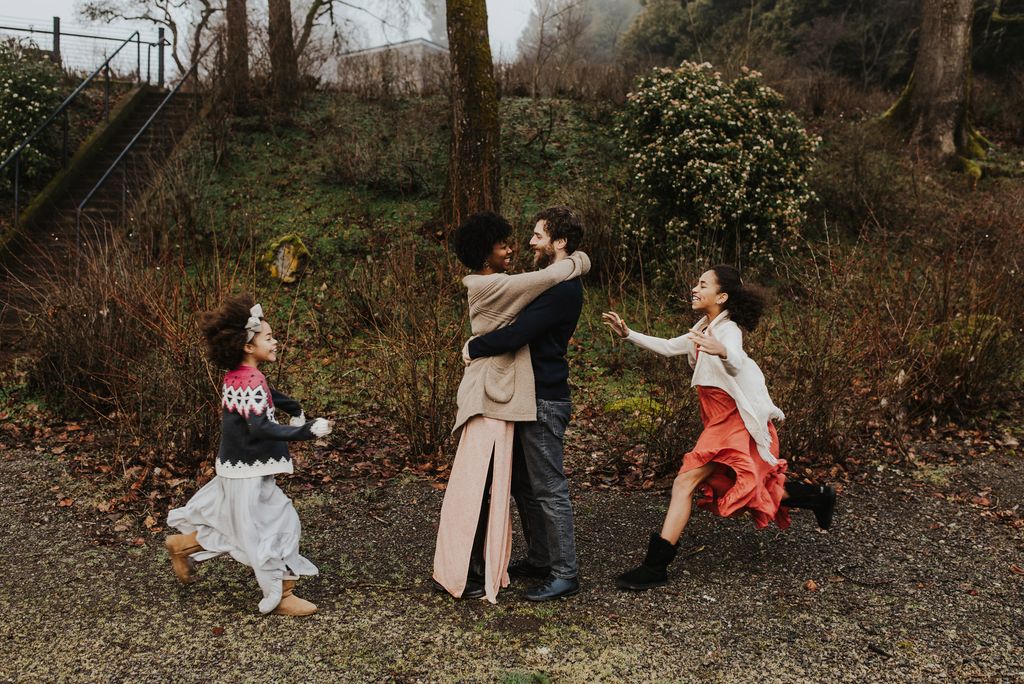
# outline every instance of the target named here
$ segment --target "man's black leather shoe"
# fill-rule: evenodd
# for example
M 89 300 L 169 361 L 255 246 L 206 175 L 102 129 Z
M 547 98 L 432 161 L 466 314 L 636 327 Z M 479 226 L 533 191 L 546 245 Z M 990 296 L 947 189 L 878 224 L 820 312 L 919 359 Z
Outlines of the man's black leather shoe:
M 579 592 L 580 588 L 580 584 L 578 578 L 565 579 L 551 576 L 544 583 L 525 592 L 524 597 L 527 600 L 537 602 L 547 601 L 572 596 Z
M 514 561 L 508 566 L 507 571 L 510 577 L 521 578 L 546 579 L 550 574 L 550 566 L 538 566 L 531 564 L 527 559 L 521 559 Z

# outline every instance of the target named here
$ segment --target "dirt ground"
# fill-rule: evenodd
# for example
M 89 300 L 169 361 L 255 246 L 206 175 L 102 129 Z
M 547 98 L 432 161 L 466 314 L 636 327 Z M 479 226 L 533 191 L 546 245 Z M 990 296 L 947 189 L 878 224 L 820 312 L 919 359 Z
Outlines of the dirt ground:
M 124 543 L 96 545 L 93 528 L 106 522 L 85 506 L 60 504 L 55 490 L 87 500 L 89 481 L 71 477 L 55 455 L 16 449 L 0 450 L 0 522 L 6 552 L 0 558 L 0 682 L 41 682 L 751 682 L 1024 682 L 1024 528 L 1018 520 L 1024 497 L 1024 454 L 1009 448 L 972 459 L 967 466 L 877 470 L 842 494 L 833 530 L 818 532 L 809 514 L 796 512 L 789 531 L 756 531 L 748 519 L 724 520 L 699 512 L 685 537 L 668 586 L 638 595 L 615 590 L 611 578 L 639 560 L 648 534 L 659 525 L 668 501 L 666 492 L 574 491 L 583 592 L 565 601 L 534 605 L 519 596 L 526 585 L 513 583 L 493 606 L 483 601 L 456 601 L 432 591 L 429 578 L 441 493 L 424 480 L 405 475 L 378 486 L 370 481 L 332 494 L 282 481 L 295 500 L 304 526 L 303 552 L 320 567 L 321 576 L 301 582 L 298 593 L 320 605 L 320 612 L 307 620 L 257 614 L 258 588 L 245 567 L 225 557 L 201 565 L 199 583 L 183 588 L 173 580 L 159 534 L 147 537 L 142 547 Z

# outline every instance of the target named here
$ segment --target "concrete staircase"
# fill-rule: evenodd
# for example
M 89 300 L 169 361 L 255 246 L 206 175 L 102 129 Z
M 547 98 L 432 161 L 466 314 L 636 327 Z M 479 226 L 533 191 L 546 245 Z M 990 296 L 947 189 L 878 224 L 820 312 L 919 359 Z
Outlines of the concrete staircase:
M 137 106 L 122 122 L 94 159 L 68 185 L 67 190 L 45 209 L 33 228 L 16 244 L 0 255 L 0 353 L 24 351 L 32 315 L 38 313 L 39 303 L 31 291 L 41 278 L 57 269 L 75 269 L 79 239 L 84 243 L 104 239 L 121 226 L 136 199 L 146 192 L 178 142 L 196 118 L 197 96 L 182 91 L 174 95 L 130 151 L 91 199 L 82 212 L 81 235 L 78 234 L 77 207 L 143 126 L 167 95 L 162 90 L 143 93 Z

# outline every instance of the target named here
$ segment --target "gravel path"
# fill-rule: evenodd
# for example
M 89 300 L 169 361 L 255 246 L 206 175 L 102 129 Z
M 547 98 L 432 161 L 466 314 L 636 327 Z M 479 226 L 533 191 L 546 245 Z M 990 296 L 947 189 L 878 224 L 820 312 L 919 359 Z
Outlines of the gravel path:
M 501 593 L 497 607 L 481 601 L 457 602 L 432 592 L 428 579 L 441 492 L 407 476 L 377 487 L 370 483 L 341 492 L 293 491 L 306 532 L 302 551 L 322 568 L 320 577 L 301 582 L 299 594 L 319 604 L 321 612 L 307 620 L 258 615 L 256 583 L 241 565 L 224 558 L 202 565 L 198 584 L 181 588 L 172 579 L 160 535 L 149 536 L 143 546 L 93 544 L 92 528 L 111 524 L 88 506 L 89 484 L 66 475 L 57 456 L 19 450 L 0 451 L 0 520 L 6 552 L 0 560 L 0 681 L 50 682 L 475 681 L 518 682 L 1024 682 L 1024 529 L 983 512 L 1012 509 L 1024 500 L 1024 457 L 1019 453 L 992 453 L 955 470 L 880 471 L 844 493 L 833 532 L 817 532 L 809 515 L 797 513 L 791 530 L 756 532 L 748 521 L 695 516 L 667 587 L 637 595 L 615 591 L 610 577 L 633 564 L 667 507 L 667 493 L 575 492 L 584 592 L 568 601 L 533 606 L 519 598 L 519 584 Z M 993 487 L 989 508 L 969 499 L 979 484 Z M 77 504 L 60 508 L 57 497 L 71 492 Z

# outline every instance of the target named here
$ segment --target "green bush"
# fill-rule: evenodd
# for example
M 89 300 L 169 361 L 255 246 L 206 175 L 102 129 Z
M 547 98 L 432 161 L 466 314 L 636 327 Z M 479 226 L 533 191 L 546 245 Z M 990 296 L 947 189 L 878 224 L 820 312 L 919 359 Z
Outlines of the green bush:
M 763 85 L 759 73 L 748 71 L 729 84 L 710 65 L 685 62 L 676 69 L 660 68 L 641 78 L 629 97 L 617 129 L 630 161 L 632 190 L 625 229 L 640 244 L 656 276 L 663 277 L 684 270 L 680 266 L 713 258 L 745 265 L 770 262 L 783 250 L 794 248 L 806 217 L 806 206 L 813 196 L 806 179 L 818 141 L 804 130 L 796 116 L 784 109 L 781 95 Z
M 624 430 L 629 433 L 642 435 L 653 431 L 657 426 L 659 421 L 665 417 L 668 411 L 664 405 L 649 397 L 641 397 L 633 396 L 608 402 L 604 407 L 605 414 L 617 414 Z
M 912 406 L 954 415 L 970 415 L 983 412 L 992 405 L 992 399 L 1006 396 L 1007 392 L 1019 387 L 1024 366 L 1024 340 L 999 316 L 989 314 L 958 315 L 945 322 L 921 328 L 909 340 L 912 374 L 908 379 L 914 390 L 911 399 Z
M 61 102 L 60 82 L 61 74 L 59 67 L 41 54 L 37 47 L 10 39 L 0 43 L 0 161 L 5 160 Z M 46 176 L 57 167 L 60 142 L 58 135 L 59 128 L 52 126 L 22 151 L 20 161 L 21 177 L 30 181 Z M 12 176 L 5 173 L 0 186 L 6 191 L 12 191 Z

